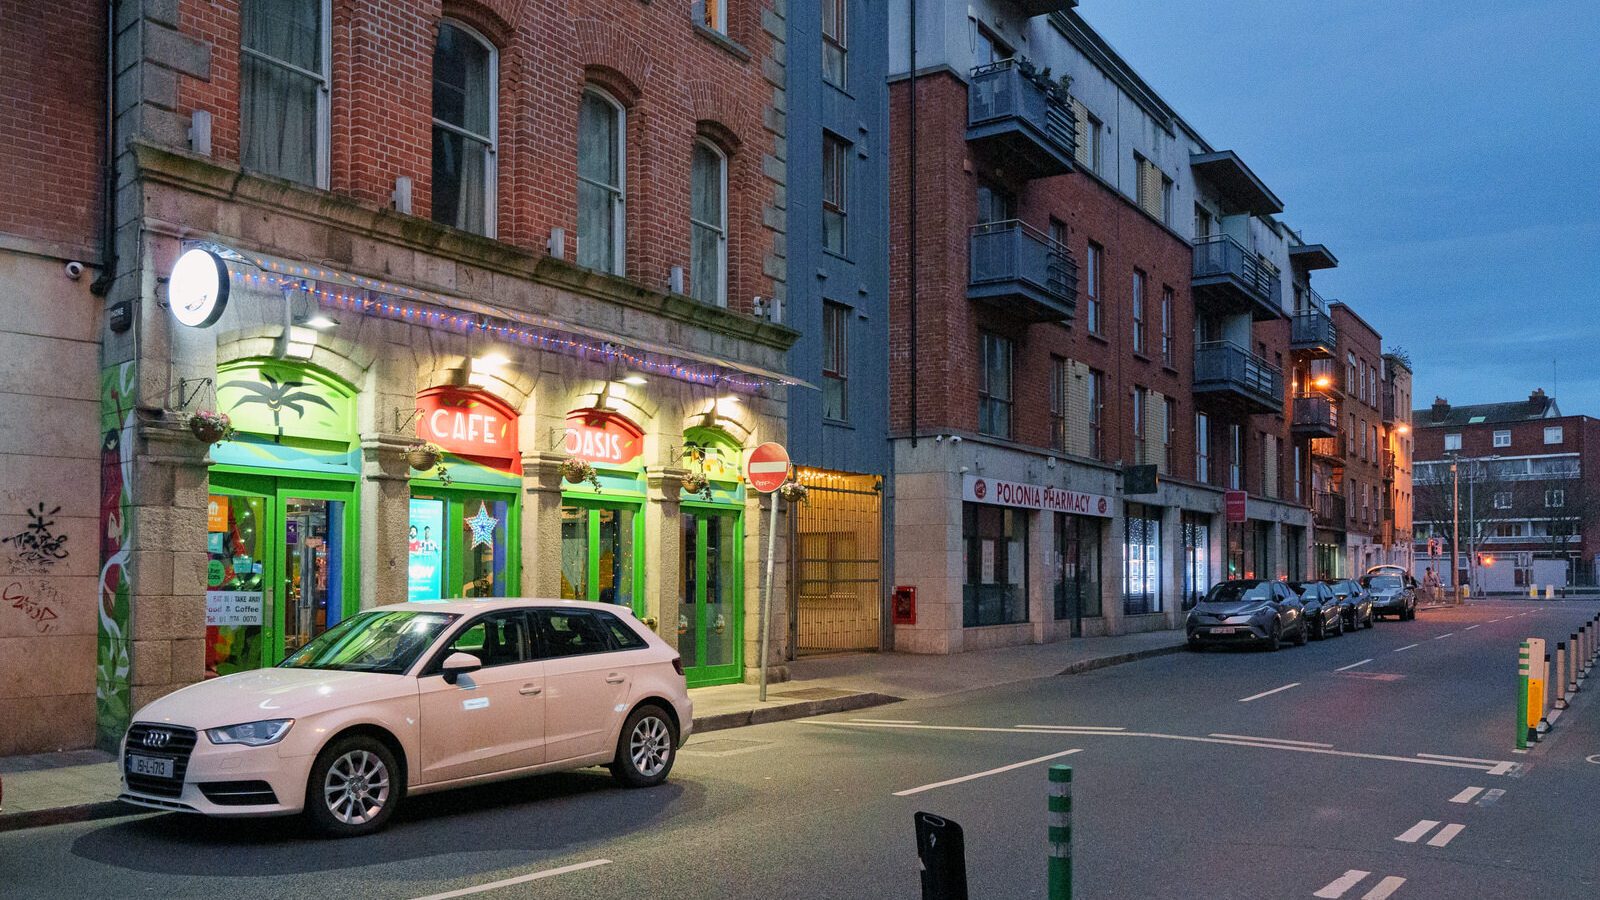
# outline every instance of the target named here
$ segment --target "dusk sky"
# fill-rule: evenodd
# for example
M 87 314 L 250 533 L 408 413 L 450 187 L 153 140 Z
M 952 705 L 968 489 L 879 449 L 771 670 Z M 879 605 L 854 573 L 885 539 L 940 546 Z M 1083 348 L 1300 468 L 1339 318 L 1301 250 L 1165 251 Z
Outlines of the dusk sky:
M 1079 11 L 1214 148 L 1235 150 L 1285 203 L 1283 218 L 1309 242 L 1326 244 L 1341 264 L 1312 276 L 1323 297 L 1344 300 L 1383 334 L 1386 347 L 1407 350 L 1416 364 L 1416 406 L 1426 406 L 1437 393 L 1460 405 L 1523 398 L 1534 387 L 1552 388 L 1552 361 L 1556 364 L 1556 391 L 1563 413 L 1600 416 L 1600 52 L 1600 5 L 1572 0 L 1387 0 L 1230 0 L 1216 4 L 1162 0 L 1082 0 Z

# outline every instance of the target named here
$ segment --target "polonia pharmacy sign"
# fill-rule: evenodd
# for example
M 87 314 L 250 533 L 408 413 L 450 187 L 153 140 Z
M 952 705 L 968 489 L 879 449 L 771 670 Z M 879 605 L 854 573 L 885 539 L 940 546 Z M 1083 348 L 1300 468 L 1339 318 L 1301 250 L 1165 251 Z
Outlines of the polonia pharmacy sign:
M 1006 481 L 968 474 L 963 477 L 963 499 L 971 502 L 1109 518 L 1113 516 L 1114 505 L 1109 497 L 1074 491 L 1052 486 Z

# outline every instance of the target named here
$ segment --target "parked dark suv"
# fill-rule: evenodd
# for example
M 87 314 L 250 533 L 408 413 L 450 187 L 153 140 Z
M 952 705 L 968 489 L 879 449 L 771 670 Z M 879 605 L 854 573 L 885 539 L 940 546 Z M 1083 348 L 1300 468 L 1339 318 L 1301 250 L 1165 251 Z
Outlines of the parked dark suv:
M 1359 579 L 1361 586 L 1365 588 L 1371 598 L 1373 616 L 1392 615 L 1403 621 L 1415 619 L 1417 606 L 1416 581 L 1410 575 L 1385 571 L 1364 575 Z
M 1332 636 L 1341 636 L 1344 632 L 1344 617 L 1337 597 L 1329 585 L 1320 581 L 1287 582 L 1290 589 L 1298 594 L 1303 605 L 1306 622 L 1310 635 L 1319 640 Z
M 1211 643 L 1258 644 L 1277 651 L 1284 640 L 1293 640 L 1298 646 L 1306 643 L 1308 632 L 1300 598 L 1282 582 L 1256 579 L 1227 580 L 1213 586 L 1189 614 L 1186 623 L 1189 647 L 1198 650 Z

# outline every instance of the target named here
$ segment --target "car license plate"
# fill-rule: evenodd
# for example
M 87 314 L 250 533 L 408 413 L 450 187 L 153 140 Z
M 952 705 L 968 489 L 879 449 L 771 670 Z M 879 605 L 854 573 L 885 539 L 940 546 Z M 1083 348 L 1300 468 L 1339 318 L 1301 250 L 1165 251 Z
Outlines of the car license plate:
M 168 758 L 150 757 L 130 754 L 127 759 L 127 771 L 132 774 L 150 777 L 157 777 L 170 779 L 175 777 L 175 761 Z
M 1210 629 L 1212 634 L 1233 634 L 1238 630 L 1234 627 L 1214 627 Z

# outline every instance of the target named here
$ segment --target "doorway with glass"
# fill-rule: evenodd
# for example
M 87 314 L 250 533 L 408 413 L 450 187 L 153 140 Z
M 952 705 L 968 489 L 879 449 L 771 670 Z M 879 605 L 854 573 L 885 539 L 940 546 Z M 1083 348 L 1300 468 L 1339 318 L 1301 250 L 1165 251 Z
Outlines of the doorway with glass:
M 678 623 L 678 647 L 690 687 L 742 681 L 743 617 L 743 520 L 738 511 L 709 505 L 685 503 L 680 513 L 680 540 L 682 552 Z

